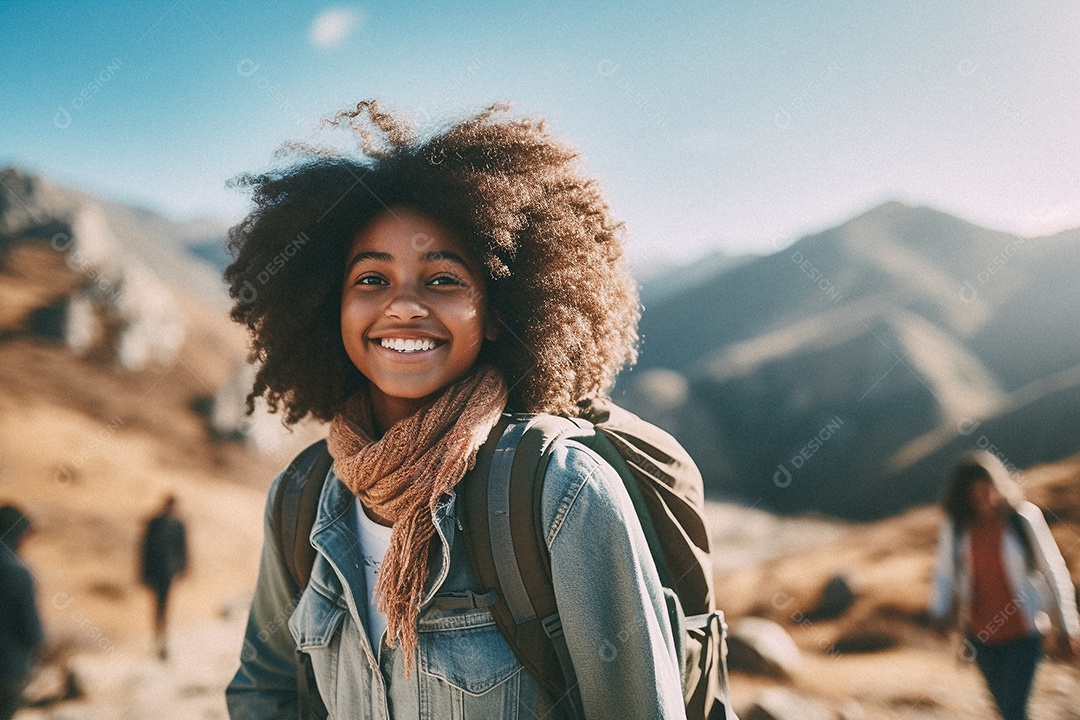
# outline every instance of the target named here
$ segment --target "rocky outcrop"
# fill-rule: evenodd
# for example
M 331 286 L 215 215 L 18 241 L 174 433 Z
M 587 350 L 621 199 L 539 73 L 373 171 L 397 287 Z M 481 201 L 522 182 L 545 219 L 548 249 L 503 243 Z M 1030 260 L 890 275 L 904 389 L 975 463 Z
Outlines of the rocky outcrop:
M 744 720 L 837 720 L 838 716 L 832 709 L 821 701 L 787 688 L 767 688 L 761 692 L 753 706 L 744 716 Z
M 7 254 L 25 244 L 36 245 L 60 255 L 77 284 L 69 293 L 33 310 L 23 321 L 24 329 L 46 338 L 64 341 L 75 352 L 106 360 L 128 370 L 172 366 L 184 341 L 187 324 L 176 294 L 185 292 L 199 301 L 222 309 L 226 295 L 213 270 L 186 254 L 177 238 L 183 233 L 163 218 L 152 213 L 100 200 L 84 193 L 56 186 L 44 179 L 13 168 L 2 170 L 4 182 L 0 194 L 0 253 Z
M 800 651 L 788 633 L 781 625 L 768 619 L 756 617 L 744 617 L 732 623 L 729 628 L 728 647 L 728 662 L 731 670 L 781 679 L 790 679 L 801 662 Z
M 812 621 L 834 619 L 844 614 L 855 602 L 856 595 L 845 575 L 837 574 L 828 580 L 822 590 L 819 600 L 813 608 L 805 614 L 806 618 Z

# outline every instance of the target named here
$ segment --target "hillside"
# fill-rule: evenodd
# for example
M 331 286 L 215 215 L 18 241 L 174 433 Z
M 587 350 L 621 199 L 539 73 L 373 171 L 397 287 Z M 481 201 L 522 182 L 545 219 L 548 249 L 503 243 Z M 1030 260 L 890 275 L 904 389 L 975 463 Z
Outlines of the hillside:
M 58 185 L 46 178 L 28 173 L 16 167 L 0 168 L 0 237 L 6 244 L 30 237 L 44 241 L 57 250 L 66 252 L 73 266 L 94 269 L 100 278 L 111 281 L 120 267 L 137 263 L 171 285 L 185 288 L 190 295 L 220 310 L 226 307 L 227 298 L 218 267 L 198 258 L 202 248 L 208 246 L 223 247 L 226 228 L 221 222 L 205 220 L 177 222 L 145 209 L 102 199 L 79 190 Z
M 957 661 L 957 646 L 940 640 L 928 630 L 927 604 L 940 509 L 922 506 L 895 517 L 859 526 L 808 518 L 783 519 L 737 508 L 713 511 L 714 554 L 719 568 L 716 579 L 718 602 L 731 625 L 744 616 L 766 617 L 784 626 L 802 653 L 802 663 L 787 683 L 738 673 L 732 679 L 737 708 L 744 711 L 765 688 L 780 686 L 796 691 L 852 718 L 994 718 L 990 697 L 973 665 Z M 1042 507 L 1072 574 L 1073 586 L 1080 585 L 1080 455 L 1055 463 L 1022 469 L 1023 486 L 1027 497 Z M 1080 667 L 1062 662 L 1043 662 L 1038 672 L 1031 710 L 1033 719 L 1074 718 L 1080 711 Z M 827 583 L 840 575 L 854 592 L 853 604 L 835 617 L 815 615 Z
M 34 178 L 25 178 L 29 191 L 6 197 L 0 232 L 0 502 L 15 502 L 27 510 L 37 530 L 25 547 L 50 641 L 49 663 L 37 686 L 55 691 L 70 670 L 83 695 L 19 713 L 19 720 L 225 717 L 222 691 L 234 669 L 258 562 L 266 488 L 274 475 L 320 428 L 265 434 L 220 431 L 207 409 L 226 398 L 233 411 L 244 395 L 244 335 L 224 319 L 223 303 L 163 267 L 186 267 L 212 278 L 214 271 L 192 259 L 180 228 L 155 237 L 143 210 L 119 208 L 147 234 L 134 244 L 121 241 L 112 209 Z M 878 522 L 856 525 L 811 515 L 784 517 L 764 511 L 766 489 L 792 499 L 789 510 L 830 499 L 830 513 L 857 512 L 879 495 L 917 505 L 919 480 L 936 482 L 948 457 L 966 446 L 991 446 L 1022 471 L 1024 490 L 1045 509 L 1077 581 L 1080 572 L 1080 457 L 1034 468 L 1040 456 L 1069 456 L 1080 405 L 1078 371 L 1067 368 L 1017 385 L 983 357 L 977 339 L 990 337 L 991 321 L 969 327 L 968 341 L 958 343 L 956 326 L 933 321 L 916 304 L 899 305 L 869 291 L 848 306 L 838 302 L 701 354 L 691 371 L 651 369 L 632 375 L 657 420 L 680 427 L 702 468 L 751 498 L 743 505 L 709 504 L 719 602 L 730 622 L 749 616 L 767 617 L 785 626 L 802 653 L 802 665 L 787 681 L 736 672 L 731 685 L 743 718 L 766 693 L 782 689 L 848 720 L 987 718 L 989 703 L 973 669 L 959 665 L 926 628 L 925 604 L 937 510 L 923 507 Z M 192 568 L 175 588 L 171 660 L 158 664 L 150 652 L 150 596 L 135 580 L 141 525 L 169 492 L 176 494 L 190 535 Z M 1036 685 L 1036 719 L 1077 717 L 1078 672 L 1059 663 L 1043 665 Z M 838 573 L 848 577 L 856 602 L 836 618 L 807 619 L 826 583 Z M 123 294 L 130 289 L 136 298 L 163 292 L 170 300 L 148 315 Z M 778 459 L 756 474 L 745 469 L 762 447 Z M 1017 289 L 997 307 L 1019 316 L 1026 308 Z M 144 344 L 177 326 L 183 329 L 174 345 Z M 73 330 L 96 323 L 93 342 Z M 55 232 L 70 233 L 71 244 L 51 242 Z M 722 269 L 723 278 L 761 260 Z M 885 478 L 911 478 L 897 490 Z
M 78 600 L 78 611 L 106 636 L 131 636 L 131 618 L 146 615 L 145 599 L 134 586 L 136 541 L 142 520 L 154 511 L 165 492 L 175 492 L 191 524 L 195 550 L 194 572 L 187 585 L 196 601 L 179 603 L 179 617 L 205 616 L 248 589 L 253 576 L 263 494 L 270 479 L 304 437 L 300 434 L 275 457 L 256 452 L 240 442 L 213 442 L 206 417 L 195 411 L 200 400 L 225 383 L 245 348 L 241 331 L 221 321 L 221 316 L 179 293 L 179 307 L 189 330 L 174 363 L 132 371 L 119 367 L 106 355 L 79 356 L 62 343 L 27 332 L 12 298 L 21 298 L 24 316 L 34 303 L 49 304 L 55 294 L 78 285 L 81 275 L 50 247 L 25 242 L 0 256 L 0 283 L 6 313 L 0 331 L 0 501 L 15 502 L 28 511 L 38 531 L 30 543 L 30 558 L 42 571 L 38 590 L 43 599 L 62 593 Z M 71 613 L 41 603 L 51 626 L 60 631 L 71 624 Z
M 1059 420 L 1080 388 L 1079 289 L 1070 279 L 1080 270 L 1080 231 L 1031 240 L 981 228 L 933 210 L 888 203 L 833 229 L 802 239 L 783 251 L 726 268 L 673 294 L 650 294 L 641 322 L 642 348 L 639 364 L 619 385 L 624 401 L 645 416 L 653 417 L 682 440 L 700 462 L 711 495 L 788 512 L 812 510 L 854 519 L 878 518 L 933 499 L 950 462 L 964 449 L 992 444 L 1018 465 L 1050 461 L 1080 451 L 1080 441 Z M 678 399 L 659 388 L 679 386 Z
M 247 598 L 255 579 L 266 483 L 285 461 L 256 454 L 237 443 L 213 443 L 206 438 L 204 420 L 190 409 L 189 400 L 224 374 L 213 342 L 190 347 L 183 362 L 168 372 L 128 373 L 77 357 L 59 345 L 18 337 L 0 343 L 0 449 L 0 501 L 15 500 L 30 511 L 37 528 L 24 553 L 37 578 L 40 604 L 54 647 L 63 650 L 85 693 L 82 698 L 19 714 L 22 720 L 135 717 L 225 719 L 222 691 L 236 663 Z M 949 647 L 936 640 L 926 628 L 925 605 L 938 510 L 924 507 L 877 523 L 854 525 L 809 517 L 787 518 L 743 506 L 710 506 L 719 603 L 730 623 L 749 615 L 771 618 L 787 629 L 802 653 L 799 668 L 787 682 L 736 671 L 731 681 L 742 718 L 763 692 L 783 688 L 860 720 L 907 718 L 966 720 L 989 717 L 989 701 L 972 667 L 957 664 Z M 167 490 L 178 494 L 192 541 L 192 572 L 178 583 L 174 599 L 172 659 L 163 665 L 150 659 L 150 596 L 135 583 L 136 549 L 141 524 Z M 1080 575 L 1080 457 L 1023 471 L 1025 491 L 1044 507 L 1077 582 Z M 1047 663 L 1040 669 L 1035 696 L 1037 719 L 1073 717 L 1080 688 L 1078 669 Z M 857 595 L 854 605 L 837 618 L 807 620 L 827 581 L 844 574 Z
M 37 578 L 40 605 L 53 643 L 62 648 L 85 693 L 82 698 L 19 714 L 22 720 L 110 719 L 118 717 L 225 718 L 222 691 L 236 663 L 247 597 L 254 582 L 266 483 L 285 461 L 256 454 L 238 443 L 210 443 L 202 419 L 188 407 L 203 383 L 222 377 L 211 344 L 192 346 L 183 363 L 167 373 L 126 373 L 74 356 L 65 348 L 23 337 L 0 342 L 0 387 L 13 391 L 0 397 L 0 501 L 16 500 L 30 511 L 37 528 L 24 553 Z M 736 671 L 731 681 L 742 718 L 765 691 L 783 688 L 832 709 L 836 717 L 884 720 L 907 718 L 966 720 L 989 717 L 989 701 L 972 667 L 957 664 L 949 647 L 936 640 L 926 628 L 925 605 L 938 510 L 924 507 L 877 523 L 854 525 L 809 517 L 787 518 L 743 506 L 710 506 L 719 603 L 730 623 L 749 615 L 771 618 L 787 629 L 802 653 L 799 668 L 786 682 Z M 150 658 L 150 597 L 135 583 L 136 549 L 141 524 L 166 490 L 177 493 L 192 539 L 193 568 L 175 588 L 171 662 L 160 665 Z M 1046 511 L 1077 582 L 1080 575 L 1080 457 L 1023 471 L 1025 489 Z M 1078 669 L 1047 663 L 1040 669 L 1035 696 L 1037 719 L 1073 717 L 1080 686 Z M 845 575 L 856 594 L 856 602 L 838 618 L 807 620 L 825 585 L 835 574 Z
M 279 428 L 272 452 L 261 452 L 243 438 L 223 440 L 206 413 L 244 364 L 245 334 L 225 318 L 224 293 L 212 269 L 199 265 L 172 243 L 178 234 L 152 235 L 157 218 L 132 209 L 110 207 L 33 178 L 23 178 L 26 193 L 0 195 L 14 211 L 0 217 L 0 408 L 0 503 L 15 503 L 30 516 L 34 528 L 23 554 L 36 579 L 39 606 L 49 638 L 48 667 L 38 685 L 54 690 L 60 670 L 75 670 L 85 699 L 36 713 L 44 717 L 175 717 L 225 717 L 220 687 L 239 652 L 244 610 L 257 572 L 265 494 L 271 479 L 319 429 L 306 427 L 290 434 Z M 144 524 L 167 493 L 174 493 L 188 528 L 191 568 L 175 589 L 172 606 L 176 665 L 156 665 L 150 658 L 151 598 L 137 583 L 139 537 Z M 124 214 L 139 220 L 138 243 L 123 241 Z M 146 305 L 146 294 L 169 298 L 152 315 L 139 314 Z M 153 344 L 161 331 L 181 328 L 172 345 Z

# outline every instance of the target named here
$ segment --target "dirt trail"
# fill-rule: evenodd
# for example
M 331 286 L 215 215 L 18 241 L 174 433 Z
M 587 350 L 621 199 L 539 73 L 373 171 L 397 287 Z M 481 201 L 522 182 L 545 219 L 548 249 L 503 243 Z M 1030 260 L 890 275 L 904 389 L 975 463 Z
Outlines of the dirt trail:
M 228 720 L 223 691 L 237 666 L 244 628 L 245 612 L 236 612 L 229 618 L 190 623 L 177 628 L 171 635 L 169 660 L 160 661 L 155 657 L 148 642 L 130 642 L 104 653 L 81 653 L 70 658 L 69 663 L 85 694 L 83 698 L 58 703 L 43 709 L 26 708 L 16 715 L 17 720 L 199 720 Z

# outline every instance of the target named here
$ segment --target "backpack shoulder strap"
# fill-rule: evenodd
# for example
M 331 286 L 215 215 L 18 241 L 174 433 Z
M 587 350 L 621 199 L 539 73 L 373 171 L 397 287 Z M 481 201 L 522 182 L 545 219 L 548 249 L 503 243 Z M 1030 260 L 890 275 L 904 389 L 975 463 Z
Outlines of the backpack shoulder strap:
M 275 487 L 271 517 L 273 535 L 278 553 L 284 562 L 293 585 L 293 597 L 295 603 L 308 583 L 315 558 L 315 551 L 309 540 L 323 486 L 333 462 L 324 439 L 314 443 L 301 452 L 286 468 L 283 476 Z M 329 717 L 319 693 L 310 656 L 297 650 L 297 666 L 296 685 L 299 713 L 300 717 L 319 719 Z
M 272 524 L 274 539 L 279 553 L 285 563 L 298 594 L 307 585 L 315 559 L 315 551 L 308 540 L 314 523 L 318 503 L 325 480 L 333 462 L 324 439 L 312 444 L 300 453 L 284 471 L 284 476 L 276 487 L 272 507 Z
M 1025 557 L 1029 570 L 1036 570 L 1037 566 L 1033 544 L 1031 535 L 1027 526 L 1018 510 L 1013 510 L 1008 513 L 1008 521 L 1023 549 Z
M 498 591 L 498 599 L 491 608 L 492 615 L 515 655 L 537 681 L 557 699 L 568 697 L 576 717 L 583 717 L 574 671 L 558 615 L 542 519 L 539 507 L 547 465 L 556 442 L 563 436 L 582 431 L 577 424 L 564 418 L 546 415 L 505 416 L 490 436 L 465 487 L 464 532 L 470 563 L 483 592 Z

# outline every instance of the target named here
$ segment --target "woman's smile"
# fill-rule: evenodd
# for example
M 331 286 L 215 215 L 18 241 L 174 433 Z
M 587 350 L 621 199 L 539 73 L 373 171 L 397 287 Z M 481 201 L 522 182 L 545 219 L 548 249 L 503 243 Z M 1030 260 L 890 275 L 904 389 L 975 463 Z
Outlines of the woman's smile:
M 408 354 L 428 352 L 433 350 L 441 344 L 432 339 L 425 338 L 415 339 L 393 338 L 382 338 L 377 341 L 380 347 L 400 353 Z
M 373 352 L 384 354 L 390 362 L 411 363 L 418 363 L 430 361 L 440 352 L 449 349 L 447 341 L 430 337 L 417 337 L 401 335 L 374 338 L 369 341 L 374 347 Z

